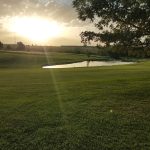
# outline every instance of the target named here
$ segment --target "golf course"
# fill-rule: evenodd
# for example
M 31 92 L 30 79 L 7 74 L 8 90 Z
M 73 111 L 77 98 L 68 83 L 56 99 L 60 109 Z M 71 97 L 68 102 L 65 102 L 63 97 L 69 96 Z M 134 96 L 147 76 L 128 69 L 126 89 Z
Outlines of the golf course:
M 61 64 L 84 61 L 88 58 L 83 54 L 59 53 L 52 52 L 50 53 L 36 53 L 7 52 L 1 51 L 0 54 L 0 150 L 149 150 L 150 148 L 150 62 L 148 59 L 134 64 L 118 66 L 111 66 L 58 69 L 41 69 L 45 65 L 50 65 Z M 93 60 L 102 59 L 96 56 L 91 56 Z

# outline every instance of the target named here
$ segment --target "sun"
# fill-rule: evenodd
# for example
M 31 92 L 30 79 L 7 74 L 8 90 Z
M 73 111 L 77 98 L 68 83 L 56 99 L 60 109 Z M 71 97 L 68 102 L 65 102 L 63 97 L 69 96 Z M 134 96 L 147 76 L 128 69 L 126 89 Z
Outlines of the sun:
M 10 24 L 10 28 L 11 32 L 13 32 L 19 35 L 27 38 L 33 41 L 40 42 L 48 40 L 48 39 L 57 37 L 61 34 L 62 28 L 62 26 L 58 24 L 58 23 L 54 21 L 50 21 L 42 18 L 36 17 L 16 17 L 15 19 L 14 17 Z

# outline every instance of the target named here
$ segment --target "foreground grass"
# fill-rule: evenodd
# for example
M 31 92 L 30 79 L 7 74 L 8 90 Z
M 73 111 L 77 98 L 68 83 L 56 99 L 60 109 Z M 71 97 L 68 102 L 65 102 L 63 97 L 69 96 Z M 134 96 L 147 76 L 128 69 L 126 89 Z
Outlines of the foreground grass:
M 77 150 L 79 149 L 84 150 L 108 150 L 112 149 L 117 150 L 125 150 L 129 149 L 136 150 L 146 150 L 150 149 L 150 92 L 150 62 L 138 63 L 140 64 L 125 66 L 104 67 L 88 68 L 64 69 L 45 70 L 38 68 L 28 68 L 26 67 L 20 68 L 7 64 L 7 68 L 4 69 L 5 62 L 1 63 L 2 69 L 0 69 L 0 149 L 5 150 Z M 64 56 L 64 60 L 68 60 L 68 56 Z M 61 59 L 59 56 L 57 63 L 59 63 Z M 4 57 L 9 60 L 8 56 Z

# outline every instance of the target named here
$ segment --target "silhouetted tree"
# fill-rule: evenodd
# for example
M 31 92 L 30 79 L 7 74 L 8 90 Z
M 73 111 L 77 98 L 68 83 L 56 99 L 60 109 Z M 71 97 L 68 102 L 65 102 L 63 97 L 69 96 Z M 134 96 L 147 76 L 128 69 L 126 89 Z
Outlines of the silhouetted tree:
M 0 40 L 0 49 L 3 49 L 3 44 Z
M 10 45 L 7 45 L 6 48 L 8 50 L 12 49 Z
M 25 45 L 21 42 L 17 42 L 17 50 L 25 50 Z
M 82 32 L 81 34 L 81 38 L 83 43 L 90 43 L 90 41 L 101 42 L 105 43 L 107 46 L 112 44 L 115 45 L 122 45 L 127 47 L 130 46 L 136 47 L 139 46 L 146 47 L 150 47 L 150 0 L 74 0 L 73 3 L 74 8 L 77 10 L 79 19 L 83 21 L 90 19 L 95 25 L 99 31 L 98 33 L 89 31 Z

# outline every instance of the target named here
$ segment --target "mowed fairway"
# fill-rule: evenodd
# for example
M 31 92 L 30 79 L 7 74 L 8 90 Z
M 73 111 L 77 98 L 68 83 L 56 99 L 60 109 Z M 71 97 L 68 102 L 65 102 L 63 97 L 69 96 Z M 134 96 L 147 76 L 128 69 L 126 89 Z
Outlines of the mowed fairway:
M 128 150 L 150 150 L 150 61 L 139 63 L 132 65 L 105 67 L 84 68 L 62 69 L 41 69 L 41 66 L 49 61 L 53 60 L 53 64 L 85 60 L 86 56 L 82 55 L 68 54 L 58 54 L 48 55 L 47 59 L 42 55 L 6 53 L 0 53 L 0 139 L 0 149 L 3 150 Z

